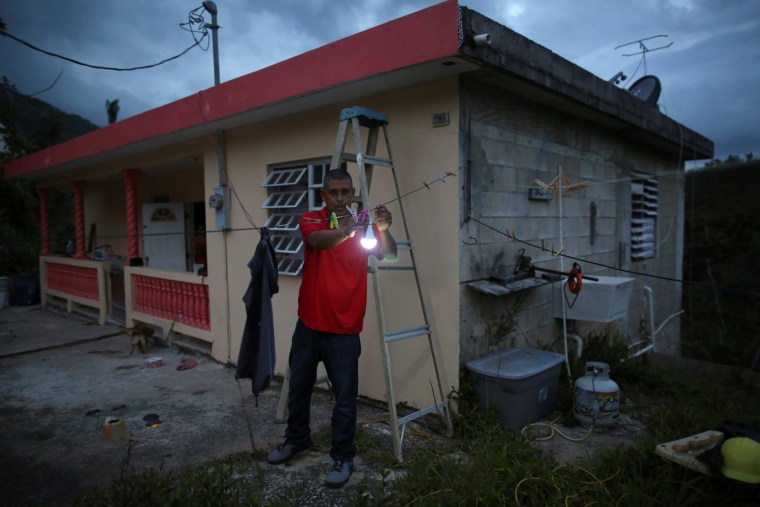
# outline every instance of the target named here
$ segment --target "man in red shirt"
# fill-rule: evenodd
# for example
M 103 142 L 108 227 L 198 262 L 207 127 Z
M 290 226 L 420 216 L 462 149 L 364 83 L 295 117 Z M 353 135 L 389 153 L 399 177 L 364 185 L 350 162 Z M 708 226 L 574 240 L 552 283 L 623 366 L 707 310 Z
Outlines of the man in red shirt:
M 267 460 L 272 464 L 283 463 L 310 446 L 310 402 L 319 362 L 323 361 L 335 396 L 335 404 L 331 420 L 332 442 L 330 454 L 335 463 L 327 475 L 327 487 L 341 487 L 348 481 L 353 470 L 353 459 L 356 453 L 354 442 L 357 415 L 358 375 L 358 361 L 361 351 L 359 334 L 362 330 L 367 298 L 367 262 L 369 255 L 388 260 L 395 260 L 397 254 L 396 243 L 389 231 L 392 220 L 391 213 L 382 205 L 375 208 L 374 232 L 379 241 L 373 249 L 365 249 L 360 242 L 367 222 L 355 221 L 349 210 L 354 193 L 351 176 L 346 170 L 330 170 L 324 180 L 321 195 L 325 206 L 321 211 L 306 213 L 300 218 L 299 224 L 305 246 L 303 274 L 298 303 L 298 321 L 293 335 L 289 361 L 290 370 L 288 404 L 289 413 L 284 443 L 269 453 Z M 330 228 L 333 212 L 338 217 L 338 228 Z

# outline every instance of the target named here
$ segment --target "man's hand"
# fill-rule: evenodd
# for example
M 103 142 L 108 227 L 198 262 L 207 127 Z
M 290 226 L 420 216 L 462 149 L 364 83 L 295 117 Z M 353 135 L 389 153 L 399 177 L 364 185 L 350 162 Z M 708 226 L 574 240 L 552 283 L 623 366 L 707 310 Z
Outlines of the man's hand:
M 379 231 L 382 232 L 388 230 L 392 223 L 392 216 L 389 210 L 383 205 L 380 205 L 375 208 L 375 223 Z
M 346 225 L 339 228 L 342 236 L 347 237 L 353 237 L 358 232 L 361 234 L 366 226 L 367 226 L 367 222 L 355 222 L 351 219 L 349 219 Z

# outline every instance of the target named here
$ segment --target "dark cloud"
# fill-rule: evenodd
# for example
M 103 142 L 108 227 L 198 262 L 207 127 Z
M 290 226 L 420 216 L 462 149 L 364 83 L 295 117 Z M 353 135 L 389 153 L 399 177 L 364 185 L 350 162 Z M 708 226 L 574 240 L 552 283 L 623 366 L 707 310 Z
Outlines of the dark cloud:
M 718 157 L 760 151 L 756 85 L 760 78 L 760 69 L 755 63 L 760 37 L 760 3 L 755 0 L 640 0 L 632 2 L 541 0 L 461 0 L 461 4 L 483 13 L 606 80 L 622 69 L 632 80 L 642 76 L 644 70 L 640 56 L 624 57 L 623 52 L 636 52 L 638 45 L 616 50 L 617 45 L 661 33 L 669 36 L 648 42 L 650 48 L 673 42 L 672 47 L 647 54 L 647 71 L 658 76 L 664 86 L 660 106 L 666 114 L 714 140 Z M 186 50 L 193 42 L 192 36 L 178 27 L 201 2 L 180 0 L 113 2 L 98 0 L 66 1 L 30 0 L 4 2 L 1 15 L 9 32 L 44 49 L 96 65 L 130 67 L 155 63 Z M 221 81 L 229 80 L 439 2 L 435 0 L 273 0 L 218 0 Z M 195 48 L 184 56 L 154 69 L 131 72 L 117 72 L 89 69 L 36 52 L 6 38 L 0 38 L 0 71 L 26 93 L 33 93 L 49 86 L 63 69 L 58 84 L 38 97 L 100 125 L 106 124 L 105 101 L 119 98 L 122 119 L 214 86 L 212 51 Z

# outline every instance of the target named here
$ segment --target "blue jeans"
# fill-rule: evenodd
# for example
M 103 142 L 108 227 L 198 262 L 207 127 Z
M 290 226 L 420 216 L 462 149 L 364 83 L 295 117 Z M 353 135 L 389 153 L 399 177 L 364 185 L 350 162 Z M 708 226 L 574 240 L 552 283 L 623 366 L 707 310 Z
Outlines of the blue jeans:
M 309 329 L 299 318 L 293 335 L 289 361 L 290 372 L 289 383 L 288 406 L 289 413 L 286 432 L 286 440 L 297 445 L 304 445 L 310 441 L 310 406 L 313 389 L 316 379 L 318 363 L 323 361 L 335 398 L 331 422 L 332 436 L 332 444 L 330 455 L 334 460 L 351 459 L 357 454 L 354 443 L 357 415 L 358 375 L 358 360 L 361 353 L 361 342 L 358 334 L 341 335 Z

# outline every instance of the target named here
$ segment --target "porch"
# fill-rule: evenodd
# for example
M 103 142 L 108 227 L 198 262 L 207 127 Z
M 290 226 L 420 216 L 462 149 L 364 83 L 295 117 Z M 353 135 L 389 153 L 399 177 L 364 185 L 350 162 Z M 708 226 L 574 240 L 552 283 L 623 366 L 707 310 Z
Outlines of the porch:
M 165 338 L 173 332 L 199 340 L 210 348 L 213 338 L 211 331 L 209 295 L 206 277 L 192 273 L 163 270 L 146 267 L 118 266 L 124 270 L 122 276 L 115 279 L 124 283 L 124 325 L 131 328 L 138 322 L 160 328 Z M 41 304 L 43 308 L 53 300 L 62 301 L 66 306 L 66 311 L 70 313 L 79 307 L 84 307 L 97 313 L 99 324 L 105 324 L 114 308 L 113 284 L 111 280 L 111 262 L 55 256 L 40 256 L 40 284 Z

